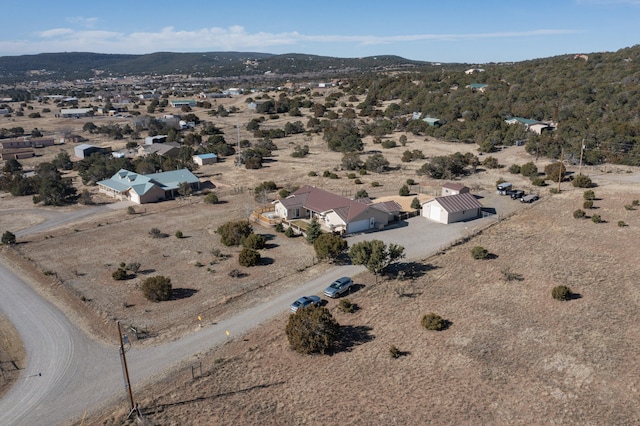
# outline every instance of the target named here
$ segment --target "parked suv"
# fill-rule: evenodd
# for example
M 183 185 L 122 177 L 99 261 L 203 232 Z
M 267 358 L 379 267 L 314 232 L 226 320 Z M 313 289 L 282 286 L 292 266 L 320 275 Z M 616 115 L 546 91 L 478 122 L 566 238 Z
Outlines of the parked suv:
M 353 284 L 352 278 L 348 277 L 342 277 L 335 281 L 328 287 L 324 291 L 324 295 L 331 298 L 336 298 L 343 294 L 350 289 Z

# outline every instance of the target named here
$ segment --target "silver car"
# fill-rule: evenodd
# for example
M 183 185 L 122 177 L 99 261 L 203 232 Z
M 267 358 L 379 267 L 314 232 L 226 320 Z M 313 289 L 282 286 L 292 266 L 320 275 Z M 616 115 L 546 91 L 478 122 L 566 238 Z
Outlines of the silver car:
M 324 295 L 331 298 L 336 298 L 343 294 L 349 290 L 353 284 L 352 278 L 348 277 L 342 277 L 335 281 L 328 287 L 324 291 Z
M 307 307 L 313 305 L 318 307 L 321 303 L 321 298 L 317 296 L 314 295 L 310 296 L 305 296 L 301 297 L 294 302 L 290 306 L 291 313 L 295 313 L 298 309 Z

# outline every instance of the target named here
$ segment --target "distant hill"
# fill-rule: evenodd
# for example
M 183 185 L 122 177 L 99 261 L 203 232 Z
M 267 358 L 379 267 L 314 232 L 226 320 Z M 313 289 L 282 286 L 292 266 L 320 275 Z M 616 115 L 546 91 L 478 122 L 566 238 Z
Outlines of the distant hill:
M 293 75 L 307 73 L 336 75 L 341 72 L 362 72 L 382 70 L 419 68 L 430 65 L 430 63 L 405 59 L 400 57 L 387 55 L 359 58 L 341 58 L 300 54 L 289 54 L 277 55 L 265 53 L 243 52 L 220 52 L 184 53 L 160 52 L 142 55 L 106 54 L 79 52 L 66 52 L 29 55 L 0 57 L 0 82 L 23 81 L 46 78 L 57 80 L 83 79 L 90 78 L 98 74 L 103 75 L 121 76 L 125 75 L 184 74 L 205 77 L 225 77 L 245 75 L 262 75 L 266 73 L 289 74 Z

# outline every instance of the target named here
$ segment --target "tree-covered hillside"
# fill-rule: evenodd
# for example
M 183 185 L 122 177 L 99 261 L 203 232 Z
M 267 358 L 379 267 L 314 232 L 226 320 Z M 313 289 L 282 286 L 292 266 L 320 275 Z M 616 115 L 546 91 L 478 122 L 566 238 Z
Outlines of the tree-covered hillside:
M 366 100 L 360 105 L 361 115 L 378 116 L 392 121 L 395 127 L 452 141 L 471 142 L 478 143 L 482 151 L 489 152 L 499 145 L 511 145 L 519 141 L 526 141 L 526 148 L 530 153 L 557 158 L 564 152 L 564 159 L 578 161 L 584 140 L 584 160 L 588 165 L 606 162 L 640 166 L 640 45 L 613 53 L 600 53 L 581 56 L 568 55 L 509 64 L 488 64 L 482 66 L 483 72 L 467 73 L 460 71 L 449 71 L 444 67 L 437 71 L 365 77 L 353 84 L 351 90 L 367 94 Z M 538 135 L 525 130 L 525 126 L 520 124 L 509 125 L 504 121 L 512 116 L 555 123 L 558 129 Z M 409 120 L 406 115 L 419 111 L 423 116 L 438 118 L 441 126 L 432 127 L 421 120 Z M 486 84 L 482 91 L 472 87 L 472 84 Z
M 183 74 L 204 77 L 224 77 L 248 75 L 262 75 L 267 72 L 281 74 L 295 74 L 312 73 L 327 76 L 357 71 L 362 72 L 394 69 L 398 70 L 428 65 L 428 63 L 408 60 L 397 56 L 383 56 L 359 58 L 340 58 L 299 54 L 274 55 L 265 53 L 243 52 L 220 52 L 182 53 L 162 52 L 140 55 L 104 54 L 76 52 L 67 52 L 5 57 L 0 57 L 0 83 L 25 81 L 41 79 L 60 80 L 87 79 L 97 74 L 110 76 Z

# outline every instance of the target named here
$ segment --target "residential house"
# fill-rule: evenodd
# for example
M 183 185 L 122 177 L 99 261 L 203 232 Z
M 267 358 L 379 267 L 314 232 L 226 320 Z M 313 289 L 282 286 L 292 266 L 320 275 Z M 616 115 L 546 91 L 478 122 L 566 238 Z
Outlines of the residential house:
M 93 108 L 71 108 L 67 109 L 61 109 L 60 116 L 63 118 L 76 118 L 85 117 L 93 115 Z
M 323 229 L 344 234 L 350 234 L 375 229 L 380 229 L 387 225 L 392 218 L 390 213 L 393 209 L 389 206 L 357 201 L 311 186 L 304 186 L 288 197 L 274 202 L 276 215 L 288 221 L 299 219 L 310 219 L 315 217 Z M 399 209 L 399 205 L 394 208 Z
M 185 182 L 194 189 L 200 189 L 200 180 L 187 169 L 156 173 L 147 175 L 142 175 L 122 169 L 108 179 L 104 180 L 97 183 L 101 192 L 119 200 L 129 200 L 139 204 L 150 203 L 168 199 L 174 198 L 181 185 Z
M 469 188 L 464 185 L 460 183 L 452 182 L 448 182 L 442 185 L 442 196 L 455 195 L 462 193 L 469 193 Z
M 548 123 L 532 119 L 528 119 L 520 117 L 512 117 L 504 121 L 509 124 L 521 124 L 525 126 L 526 130 L 530 131 L 539 135 L 544 131 L 550 131 L 555 129 L 555 126 L 550 123 Z
M 425 202 L 422 206 L 422 216 L 434 221 L 445 224 L 475 219 L 481 216 L 481 210 L 482 206 L 472 194 L 468 193 L 460 193 L 460 194 L 437 197 L 432 200 Z
M 440 120 L 438 118 L 430 117 L 426 117 L 422 119 L 422 120 L 432 127 L 439 127 L 441 124 Z
M 487 84 L 477 83 L 473 83 L 468 85 L 465 87 L 472 89 L 475 93 L 475 91 L 484 92 L 488 86 Z
M 196 101 L 194 100 L 172 100 L 169 102 L 171 106 L 176 108 L 180 108 L 184 106 L 195 107 L 196 105 Z
M 154 154 L 165 157 L 177 158 L 179 154 L 180 150 L 180 144 L 175 142 L 171 142 L 167 143 L 155 143 L 151 145 L 145 145 L 138 147 L 138 156 L 146 156 Z

